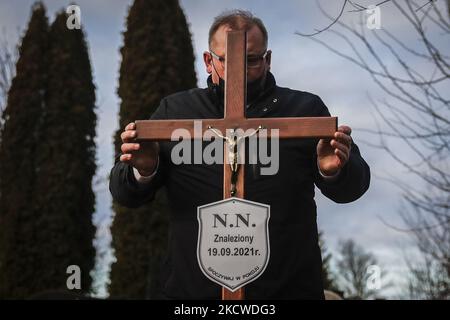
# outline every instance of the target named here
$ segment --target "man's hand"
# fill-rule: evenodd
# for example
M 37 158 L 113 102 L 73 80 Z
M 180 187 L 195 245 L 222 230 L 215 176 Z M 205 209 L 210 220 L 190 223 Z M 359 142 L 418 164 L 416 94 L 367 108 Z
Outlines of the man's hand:
M 148 176 L 153 173 L 157 164 L 159 152 L 159 144 L 156 142 L 144 142 L 136 143 L 135 140 L 136 136 L 135 123 L 129 123 L 121 134 L 122 143 L 121 148 L 122 154 L 120 157 L 120 161 L 131 164 L 143 176 Z
M 351 132 L 351 128 L 347 126 L 343 125 L 344 126 L 339 126 L 338 131 L 334 135 L 334 139 L 321 139 L 317 146 L 317 150 L 318 162 L 319 168 L 323 175 L 328 176 L 332 176 L 338 173 L 341 168 L 346 164 L 348 160 L 350 155 L 351 145 L 352 140 L 350 136 Z

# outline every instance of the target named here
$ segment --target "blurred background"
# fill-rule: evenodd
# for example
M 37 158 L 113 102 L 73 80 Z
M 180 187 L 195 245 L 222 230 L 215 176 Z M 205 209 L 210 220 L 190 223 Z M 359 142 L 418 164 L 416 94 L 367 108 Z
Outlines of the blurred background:
M 372 171 L 371 187 L 361 199 L 352 204 L 336 204 L 316 192 L 326 288 L 348 299 L 448 299 L 450 295 L 450 113 L 449 100 L 450 56 L 450 0 L 381 1 L 289 0 L 276 4 L 272 1 L 151 0 L 41 1 L 0 1 L 0 299 L 15 299 L 72 294 L 85 297 L 146 299 L 159 298 L 158 267 L 164 256 L 167 235 L 166 200 L 162 191 L 152 205 L 130 210 L 113 203 L 108 187 L 108 177 L 120 145 L 118 134 L 126 124 L 136 119 L 149 118 L 163 96 L 194 87 L 205 87 L 207 76 L 201 54 L 207 49 L 208 31 L 214 17 L 228 9 L 248 9 L 263 20 L 269 33 L 269 47 L 272 51 L 272 71 L 279 85 L 319 95 L 339 122 L 353 127 L 352 136 Z

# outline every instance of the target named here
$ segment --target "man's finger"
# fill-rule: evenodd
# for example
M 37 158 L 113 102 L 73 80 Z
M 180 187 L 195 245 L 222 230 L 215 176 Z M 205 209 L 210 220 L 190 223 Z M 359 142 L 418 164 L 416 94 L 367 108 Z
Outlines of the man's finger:
M 343 165 L 347 162 L 348 158 L 346 154 L 342 151 L 338 149 L 335 149 L 335 153 L 338 157 L 340 160 L 342 165 Z
M 335 139 L 340 142 L 350 147 L 351 145 L 352 140 L 350 136 L 344 133 L 340 132 L 336 132 L 335 135 Z
M 133 122 L 129 123 L 125 128 L 125 130 L 135 130 L 135 123 Z
M 121 138 L 123 142 L 129 142 L 136 137 L 136 131 L 132 130 L 128 130 L 121 133 Z
M 131 161 L 132 157 L 132 155 L 130 154 L 122 154 L 120 157 L 120 161 L 123 162 L 127 163 Z
M 123 143 L 121 146 L 121 150 L 123 154 L 132 153 L 134 151 L 139 150 L 140 146 L 138 143 Z
M 331 146 L 336 149 L 338 149 L 345 153 L 347 156 L 349 152 L 349 147 L 344 144 L 337 141 L 333 139 L 331 142 Z
M 342 132 L 350 136 L 352 131 L 352 130 L 349 126 L 343 125 L 342 125 L 338 127 L 338 131 L 341 132 Z

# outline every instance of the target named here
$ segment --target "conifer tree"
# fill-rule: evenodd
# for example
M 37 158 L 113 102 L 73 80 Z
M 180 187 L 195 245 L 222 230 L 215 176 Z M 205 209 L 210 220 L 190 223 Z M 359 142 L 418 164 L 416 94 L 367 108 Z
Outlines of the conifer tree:
M 36 212 L 33 206 L 33 188 L 36 178 L 35 156 L 39 151 L 38 140 L 36 136 L 36 130 L 45 105 L 45 98 L 47 75 L 48 31 L 49 27 L 45 8 L 40 2 L 33 5 L 31 17 L 26 31 L 22 39 L 19 51 L 19 58 L 16 65 L 16 75 L 13 79 L 9 92 L 7 106 L 3 115 L 4 125 L 0 147 L 0 299 L 11 298 L 23 298 L 33 292 L 35 278 L 39 276 L 36 272 L 36 260 L 40 250 L 36 243 Z
M 122 59 L 120 73 L 118 93 L 121 99 L 119 118 L 119 127 L 115 136 L 115 144 L 116 156 L 120 154 L 120 134 L 127 124 L 138 119 L 148 119 L 158 106 L 161 99 L 171 93 L 196 87 L 196 77 L 194 67 L 194 57 L 190 34 L 184 13 L 176 0 L 135 0 L 129 11 L 127 22 L 127 29 L 124 34 L 124 43 L 121 49 Z M 165 255 L 167 240 L 167 220 L 168 212 L 165 194 L 161 189 L 153 202 L 136 209 L 128 209 L 114 204 L 115 215 L 112 231 L 116 261 L 112 266 L 109 292 L 112 297 L 141 298 L 159 298 L 159 266 Z
M 37 133 L 40 145 L 36 157 L 36 179 L 33 204 L 38 216 L 35 220 L 36 245 L 39 249 L 39 255 L 34 272 L 39 276 L 34 280 L 37 292 L 45 290 L 67 290 L 67 280 L 72 274 L 67 273 L 69 266 L 77 266 L 81 272 L 81 288 L 78 292 L 85 293 L 90 290 L 91 282 L 90 272 L 94 265 L 95 251 L 93 244 L 95 229 L 92 223 L 92 215 L 95 209 L 95 197 L 92 187 L 92 180 L 96 170 L 95 153 L 95 128 L 96 124 L 95 103 L 95 91 L 87 46 L 82 29 L 68 29 L 66 23 L 68 16 L 62 11 L 57 14 L 49 31 L 50 46 L 48 54 L 49 61 L 46 102 Z

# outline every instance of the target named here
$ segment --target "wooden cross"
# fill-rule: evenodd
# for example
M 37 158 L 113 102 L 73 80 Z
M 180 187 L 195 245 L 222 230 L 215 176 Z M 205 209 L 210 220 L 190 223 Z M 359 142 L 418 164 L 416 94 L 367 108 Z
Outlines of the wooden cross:
M 337 129 L 337 117 L 296 117 L 274 118 L 245 118 L 246 92 L 246 31 L 233 31 L 227 33 L 226 49 L 225 88 L 224 119 L 140 120 L 136 122 L 137 140 L 141 141 L 145 140 L 152 141 L 170 140 L 173 131 L 180 128 L 187 129 L 194 138 L 194 120 L 202 120 L 202 133 L 213 128 L 223 133 L 231 129 L 241 129 L 245 132 L 250 129 L 262 128 L 267 129 L 267 137 L 271 135 L 271 129 L 279 129 L 278 138 L 332 138 Z M 231 197 L 231 177 L 232 171 L 228 162 L 224 159 L 224 176 L 223 195 L 224 199 Z M 244 300 L 244 287 L 232 292 L 222 287 L 222 300 Z M 244 198 L 244 169 L 242 164 L 238 171 L 235 197 Z M 227 144 L 224 144 L 224 158 L 228 156 Z

